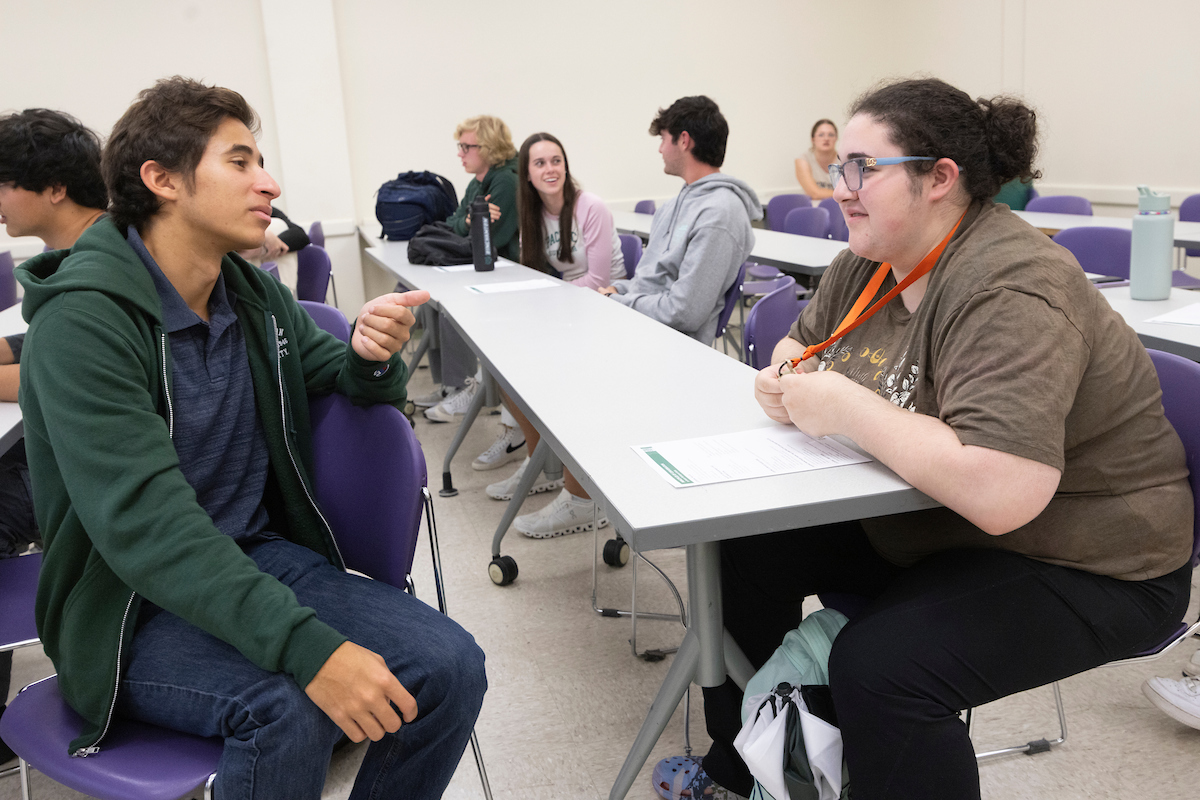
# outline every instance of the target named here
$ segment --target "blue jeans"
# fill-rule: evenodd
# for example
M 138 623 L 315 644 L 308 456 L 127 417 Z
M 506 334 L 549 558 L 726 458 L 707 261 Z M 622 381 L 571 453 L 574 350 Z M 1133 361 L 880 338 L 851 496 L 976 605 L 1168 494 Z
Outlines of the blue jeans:
M 219 800 L 254 799 L 319 800 L 333 747 L 342 735 L 340 730 L 308 697 L 289 674 L 268 672 L 254 665 L 230 645 L 167 612 L 160 610 L 139 620 L 119 698 L 119 713 L 164 727 L 225 740 L 215 788 Z M 393 586 L 342 573 L 309 549 L 279 539 L 248 545 L 246 551 L 262 570 L 293 589 L 300 603 L 315 610 L 319 618 L 357 644 L 380 654 L 418 704 L 418 718 L 370 745 L 351 794 L 352 800 L 371 798 L 439 798 L 453 774 L 468 741 L 486 689 L 483 654 L 470 635 L 449 618 Z

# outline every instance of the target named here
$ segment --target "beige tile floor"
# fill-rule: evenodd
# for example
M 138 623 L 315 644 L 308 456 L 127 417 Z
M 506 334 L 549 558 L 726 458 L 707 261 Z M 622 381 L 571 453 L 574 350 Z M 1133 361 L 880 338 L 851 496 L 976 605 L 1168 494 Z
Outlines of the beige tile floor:
M 605 798 L 671 659 L 651 664 L 631 656 L 629 620 L 599 617 L 591 608 L 592 534 L 542 541 L 528 540 L 513 532 L 502 550 L 518 560 L 521 575 L 515 584 L 500 589 L 487 576 L 491 537 L 504 507 L 482 494 L 485 484 L 507 476 L 516 464 L 491 472 L 474 472 L 469 461 L 489 445 L 498 430 L 495 416 L 477 420 L 455 462 L 456 498 L 435 498 L 451 615 L 475 635 L 488 656 L 489 689 L 477 727 L 495 798 Z M 1200 791 L 1200 732 L 1171 721 L 1150 706 L 1139 690 L 1146 675 L 1177 675 L 1194 648 L 1189 644 L 1151 665 L 1095 670 L 1062 683 L 1070 733 L 1068 742 L 1050 754 L 1003 758 L 980 767 L 984 799 L 1153 798 L 1157 800 L 1193 800 Z M 989 749 L 1052 734 L 1055 723 L 1051 693 L 1046 688 L 1006 699 L 979 710 L 976 747 Z M 455 427 L 418 418 L 417 433 L 425 448 L 433 487 L 440 485 L 441 462 Z M 347 798 L 363 748 L 356 746 L 335 757 L 323 797 L 327 800 Z M 600 604 L 628 607 L 632 570 L 599 567 Z M 673 601 L 660 579 L 644 566 L 638 573 L 639 607 L 669 611 Z M 638 631 L 638 649 L 671 647 L 683 637 L 678 623 L 641 622 Z M 52 671 L 48 660 L 33 648 L 17 653 L 13 682 L 15 688 Z M 469 750 L 445 796 L 472 800 L 483 797 Z M 684 751 L 683 712 L 677 712 L 653 754 L 653 760 Z M 428 549 L 424 539 L 414 569 L 419 595 L 433 602 Z M 685 569 L 681 551 L 651 554 L 684 593 Z M 702 754 L 708 743 L 698 691 L 692 693 L 691 743 Z M 71 800 L 82 797 L 35 774 L 34 789 L 39 800 Z M 654 798 L 646 766 L 629 797 L 642 800 Z M 15 778 L 0 780 L 0 800 L 16 800 L 20 795 Z M 428 370 L 419 370 L 410 387 L 416 395 L 429 390 Z M 550 501 L 545 494 L 525 503 L 530 511 Z

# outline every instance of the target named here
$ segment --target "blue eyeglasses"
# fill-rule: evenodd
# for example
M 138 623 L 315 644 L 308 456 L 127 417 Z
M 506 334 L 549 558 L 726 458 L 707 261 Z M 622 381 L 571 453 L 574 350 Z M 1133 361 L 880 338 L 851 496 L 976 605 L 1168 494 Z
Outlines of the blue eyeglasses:
M 844 177 L 847 190 L 854 192 L 859 191 L 862 187 L 864 171 L 868 168 L 914 161 L 938 160 L 934 157 L 904 156 L 902 157 L 888 157 L 882 158 L 864 157 L 849 159 L 839 164 L 835 163 L 829 165 L 828 170 L 831 186 L 836 189 L 839 178 Z

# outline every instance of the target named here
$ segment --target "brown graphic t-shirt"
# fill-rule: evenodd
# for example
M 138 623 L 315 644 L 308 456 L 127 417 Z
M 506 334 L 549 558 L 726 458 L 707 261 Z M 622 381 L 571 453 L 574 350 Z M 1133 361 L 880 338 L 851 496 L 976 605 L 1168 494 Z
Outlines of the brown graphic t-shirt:
M 900 297 L 820 353 L 820 368 L 841 372 L 902 408 L 937 417 L 952 427 L 962 444 L 986 447 L 1048 464 L 1063 472 L 1058 492 L 1041 515 L 1023 527 L 1002 536 L 990 536 L 946 508 L 862 521 L 874 546 L 894 563 L 909 564 L 930 553 L 954 547 L 999 547 L 1053 563 L 1129 580 L 1154 578 L 1180 568 L 1191 555 L 1193 506 L 1182 444 L 1162 412 L 1160 389 L 1152 362 L 1136 336 L 1090 282 L 1069 253 L 1000 205 L 973 206 L 930 276 L 927 290 L 918 308 L 909 314 Z M 834 261 L 790 335 L 802 343 L 821 342 L 830 336 L 879 265 L 845 252 Z M 881 297 L 896 284 L 889 274 L 877 296 Z

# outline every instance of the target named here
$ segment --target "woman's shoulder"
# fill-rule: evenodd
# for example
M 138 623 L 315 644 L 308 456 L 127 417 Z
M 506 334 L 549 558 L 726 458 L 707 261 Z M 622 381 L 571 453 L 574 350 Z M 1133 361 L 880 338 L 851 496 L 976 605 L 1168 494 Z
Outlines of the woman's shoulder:
M 575 214 L 577 218 L 582 219 L 588 216 L 597 216 L 601 218 L 611 218 L 611 212 L 601 197 L 591 192 L 583 191 L 577 194 L 575 202 Z

